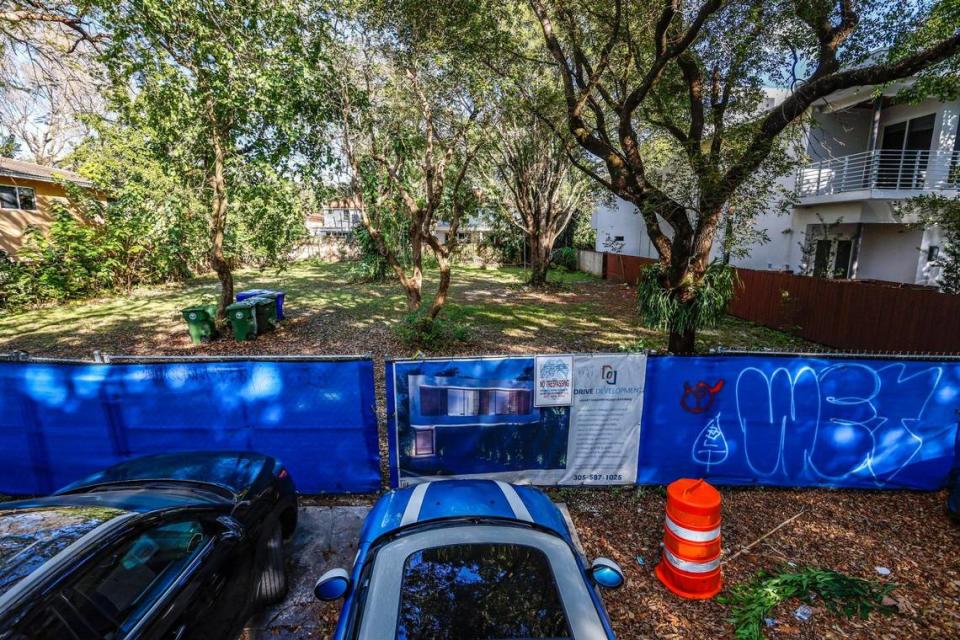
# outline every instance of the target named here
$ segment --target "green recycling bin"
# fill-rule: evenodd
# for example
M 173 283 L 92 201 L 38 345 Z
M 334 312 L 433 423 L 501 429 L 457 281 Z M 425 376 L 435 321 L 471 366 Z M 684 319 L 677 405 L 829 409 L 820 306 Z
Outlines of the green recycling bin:
M 259 334 L 275 329 L 278 323 L 277 318 L 276 300 L 275 297 L 262 296 L 258 296 L 251 299 L 256 304 L 256 310 L 257 330 Z
M 233 329 L 235 339 L 239 341 L 252 340 L 256 337 L 258 332 L 257 313 L 257 306 L 254 299 L 250 299 L 239 302 L 233 303 L 226 308 L 227 317 L 231 324 Z
M 182 310 L 182 314 L 187 323 L 188 328 L 193 344 L 200 344 L 205 341 L 209 341 L 217 336 L 215 323 L 217 306 L 214 303 L 209 305 L 197 305 L 186 308 Z
M 284 292 L 266 290 L 262 290 L 256 297 L 268 298 L 272 301 L 275 307 L 273 316 L 274 320 L 274 327 L 283 319 L 282 306 L 282 301 L 284 296 Z

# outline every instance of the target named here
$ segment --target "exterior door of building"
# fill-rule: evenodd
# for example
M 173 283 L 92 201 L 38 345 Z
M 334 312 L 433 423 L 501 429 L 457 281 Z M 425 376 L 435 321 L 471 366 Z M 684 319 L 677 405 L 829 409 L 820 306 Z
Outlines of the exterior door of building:
M 878 169 L 877 188 L 898 189 L 922 189 L 926 176 L 926 172 L 929 159 L 935 121 L 935 113 L 905 121 L 884 126 Z
M 818 277 L 837 279 L 845 279 L 850 277 L 853 241 L 845 239 L 826 239 L 816 241 L 813 276 Z

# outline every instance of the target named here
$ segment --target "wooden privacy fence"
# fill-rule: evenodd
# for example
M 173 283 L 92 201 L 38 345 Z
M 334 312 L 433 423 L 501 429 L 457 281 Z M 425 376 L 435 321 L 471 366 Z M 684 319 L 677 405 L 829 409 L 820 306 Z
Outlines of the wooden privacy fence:
M 655 262 L 653 259 L 640 257 L 614 254 L 605 251 L 605 269 L 604 267 L 605 278 L 619 282 L 626 282 L 632 284 L 636 284 L 638 280 L 640 267 Z
M 960 296 L 945 294 L 929 289 L 886 283 L 845 280 L 834 280 L 738 268 L 741 283 L 729 308 L 729 314 L 766 326 L 789 332 L 811 341 L 843 350 L 939 352 L 960 352 Z M 636 284 L 640 268 L 654 260 L 606 253 L 606 278 Z

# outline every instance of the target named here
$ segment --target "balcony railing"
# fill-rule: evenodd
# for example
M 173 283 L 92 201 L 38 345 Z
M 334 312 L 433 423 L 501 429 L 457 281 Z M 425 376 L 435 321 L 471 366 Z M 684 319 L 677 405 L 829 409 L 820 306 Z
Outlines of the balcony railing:
M 864 190 L 897 191 L 940 191 L 960 188 L 960 151 L 924 151 L 877 150 L 849 155 L 812 164 L 798 169 L 796 187 L 800 198 L 833 195 Z

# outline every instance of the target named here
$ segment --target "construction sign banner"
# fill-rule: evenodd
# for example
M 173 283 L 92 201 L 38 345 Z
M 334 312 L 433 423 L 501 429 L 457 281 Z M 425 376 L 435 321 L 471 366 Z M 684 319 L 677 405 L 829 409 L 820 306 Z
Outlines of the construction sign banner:
M 480 358 L 387 362 L 388 423 L 391 458 L 391 484 L 400 486 L 440 477 L 482 477 L 540 484 L 629 484 L 635 482 L 647 357 L 635 354 L 611 355 L 571 355 L 513 358 Z
M 960 362 L 726 355 L 709 357 L 650 357 L 637 482 L 665 484 L 681 477 L 705 478 L 718 484 L 782 486 L 818 486 L 875 489 L 941 489 L 955 463 L 960 392 Z

